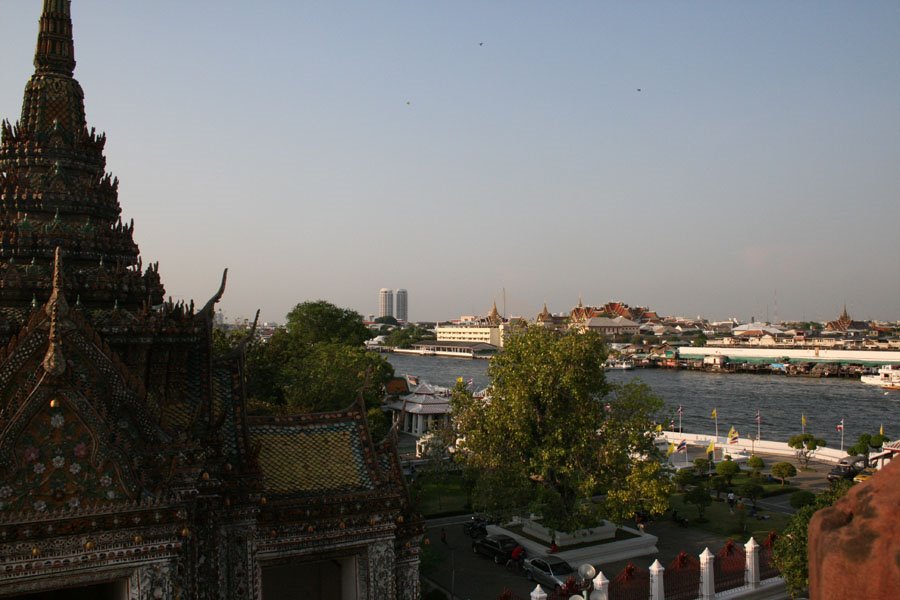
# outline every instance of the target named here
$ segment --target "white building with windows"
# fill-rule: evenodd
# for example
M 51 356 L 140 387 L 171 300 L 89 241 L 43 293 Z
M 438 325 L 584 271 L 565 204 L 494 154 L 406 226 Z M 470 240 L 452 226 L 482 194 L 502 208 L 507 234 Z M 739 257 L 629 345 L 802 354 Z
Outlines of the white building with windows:
M 408 322 L 408 295 L 407 290 L 402 288 L 396 290 L 395 300 L 396 298 L 396 312 L 393 314 L 398 321 L 404 322 Z
M 378 317 L 394 317 L 393 294 L 393 289 L 383 288 L 379 292 L 379 306 Z

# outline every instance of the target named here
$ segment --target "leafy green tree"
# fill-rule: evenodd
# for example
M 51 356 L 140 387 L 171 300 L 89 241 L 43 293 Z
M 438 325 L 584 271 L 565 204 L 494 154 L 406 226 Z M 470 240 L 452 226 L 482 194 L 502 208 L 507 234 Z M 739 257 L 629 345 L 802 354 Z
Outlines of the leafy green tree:
M 683 492 L 687 485 L 694 483 L 695 476 L 690 469 L 680 469 L 675 474 L 673 480 L 678 489 L 678 491 Z
M 761 498 L 764 493 L 764 488 L 759 484 L 752 481 L 748 481 L 739 487 L 738 492 L 740 496 L 748 498 L 752 501 L 755 507 L 758 499 Z
M 493 359 L 488 371 L 492 381 L 489 401 L 473 398 L 460 383 L 454 390 L 451 405 L 456 426 L 463 439 L 459 450 L 467 464 L 481 475 L 475 487 L 473 503 L 487 504 L 485 498 L 496 498 L 506 492 L 492 489 L 495 482 L 520 482 L 512 490 L 537 487 L 530 495 L 541 499 L 546 524 L 568 529 L 588 524 L 594 516 L 587 500 L 597 492 L 618 488 L 634 490 L 635 478 L 628 480 L 634 456 L 656 457 L 658 453 L 654 444 L 654 416 L 663 404 L 642 385 L 609 386 L 605 378 L 602 365 L 607 353 L 603 339 L 595 333 L 560 333 L 538 327 L 525 327 L 509 336 L 503 353 Z M 643 475 L 662 478 L 664 474 L 642 467 L 636 470 Z M 619 514 L 618 498 L 611 499 L 608 511 Z M 549 511 L 558 516 L 558 523 L 546 523 Z
M 761 472 L 765 467 L 765 463 L 763 459 L 757 455 L 753 455 L 748 459 L 747 464 L 749 468 L 750 466 L 752 477 L 759 477 Z
M 380 316 L 373 321 L 376 323 L 395 326 L 399 325 L 399 323 L 395 317 L 391 316 Z
M 880 449 L 886 440 L 885 436 L 878 434 L 873 435 L 864 433 L 865 434 L 860 435 L 856 444 L 846 449 L 849 455 L 868 455 L 871 450 Z
M 324 300 L 302 302 L 297 305 L 287 314 L 286 331 L 293 341 L 307 344 L 330 343 L 336 343 L 350 345 L 362 345 L 366 340 L 372 338 L 371 333 L 365 325 L 360 314 L 350 309 L 340 308 Z
M 711 487 L 716 493 L 716 499 L 720 499 L 722 494 L 730 487 L 724 477 L 718 475 L 711 478 L 710 483 Z
M 388 334 L 382 345 L 398 348 L 408 348 L 417 342 L 435 339 L 435 334 L 431 331 L 415 326 L 411 326 L 400 329 L 395 329 Z
M 636 507 L 654 514 L 663 514 L 669 507 L 669 498 L 674 491 L 674 485 L 668 477 L 664 468 L 659 460 L 640 460 L 632 463 L 630 472 L 626 477 L 624 486 L 612 488 L 608 491 L 606 505 L 608 515 L 612 517 L 615 522 L 621 522 L 633 515 Z
M 733 478 L 740 472 L 740 466 L 735 462 L 730 460 L 726 460 L 716 464 L 716 473 L 725 480 L 727 485 L 731 486 Z
M 698 475 L 703 476 L 708 476 L 710 469 L 710 461 L 706 458 L 700 457 L 694 459 L 693 463 Z
M 788 446 L 794 448 L 796 451 L 799 464 L 802 469 L 806 469 L 812 456 L 818 448 L 826 446 L 826 441 L 820 438 L 816 438 L 812 433 L 804 433 L 792 436 L 788 441 Z
M 796 468 L 792 464 L 785 462 L 780 462 L 773 465 L 771 470 L 773 476 L 781 480 L 781 485 L 784 486 L 786 479 L 796 476 L 797 472 Z
M 707 490 L 701 486 L 695 487 L 685 494 L 684 499 L 685 502 L 696 506 L 698 511 L 698 522 L 705 522 L 704 515 L 705 509 L 712 504 L 712 499 Z
M 379 355 L 360 347 L 334 343 L 319 343 L 308 346 L 303 354 L 295 355 L 291 361 L 283 367 L 283 375 L 286 381 L 284 392 L 285 401 L 292 412 L 319 412 L 344 408 L 354 401 L 362 388 L 366 406 L 378 407 L 384 395 L 384 383 L 393 376 L 393 367 Z
M 845 480 L 841 480 L 827 490 L 816 497 L 815 503 L 799 508 L 785 529 L 775 542 L 773 556 L 774 562 L 780 574 L 784 578 L 792 598 L 796 598 L 804 593 L 808 586 L 808 528 L 810 519 L 815 512 L 821 509 L 832 505 L 848 491 L 852 483 Z

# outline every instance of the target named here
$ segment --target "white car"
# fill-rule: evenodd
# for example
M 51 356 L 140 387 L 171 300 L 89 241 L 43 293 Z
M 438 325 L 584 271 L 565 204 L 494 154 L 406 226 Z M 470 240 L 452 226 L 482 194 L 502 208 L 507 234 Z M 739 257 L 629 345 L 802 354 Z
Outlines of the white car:
M 555 589 L 564 585 L 567 579 L 576 576 L 576 570 L 564 560 L 556 556 L 549 555 L 525 559 L 524 564 L 527 578 L 531 581 L 535 581 L 551 589 Z

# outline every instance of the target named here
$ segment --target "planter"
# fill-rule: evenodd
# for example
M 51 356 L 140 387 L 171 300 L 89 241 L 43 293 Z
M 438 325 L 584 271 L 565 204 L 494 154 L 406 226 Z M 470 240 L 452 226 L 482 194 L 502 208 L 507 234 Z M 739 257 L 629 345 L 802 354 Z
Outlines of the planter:
M 531 519 L 521 519 L 524 533 L 542 541 L 548 545 L 555 539 L 558 546 L 563 547 L 587 543 L 597 542 L 614 538 L 617 528 L 614 524 L 605 522 L 595 527 L 569 532 L 554 531 Z

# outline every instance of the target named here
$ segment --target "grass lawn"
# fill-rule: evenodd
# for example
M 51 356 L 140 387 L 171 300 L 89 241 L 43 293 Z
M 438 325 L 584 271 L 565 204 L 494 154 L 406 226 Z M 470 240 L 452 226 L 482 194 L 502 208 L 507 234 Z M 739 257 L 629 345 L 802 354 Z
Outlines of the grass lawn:
M 770 516 L 765 520 L 759 520 L 750 517 L 747 510 L 744 522 L 744 532 L 741 531 L 740 518 L 736 511 L 731 515 L 727 502 L 713 502 L 704 512 L 705 523 L 697 523 L 698 513 L 695 505 L 685 503 L 681 494 L 670 497 L 671 507 L 689 519 L 689 526 L 720 535 L 727 536 L 744 541 L 751 535 L 761 544 L 771 530 L 781 531 L 790 520 L 790 515 L 766 511 L 760 511 L 760 516 Z
M 442 480 L 431 480 L 417 483 L 411 491 L 417 509 L 426 517 L 467 513 L 471 511 L 469 503 L 468 491 L 464 479 L 460 476 L 449 475 Z

